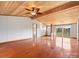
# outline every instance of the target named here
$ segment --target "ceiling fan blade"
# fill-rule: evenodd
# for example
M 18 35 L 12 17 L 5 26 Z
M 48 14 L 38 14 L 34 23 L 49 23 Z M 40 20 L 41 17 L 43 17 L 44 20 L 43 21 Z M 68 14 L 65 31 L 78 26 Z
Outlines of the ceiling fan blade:
M 35 8 L 33 6 L 32 10 L 33 12 Z
M 38 13 L 40 9 L 39 8 L 35 9 L 37 10 Z
M 43 14 L 40 12 L 36 13 L 39 14 Z
M 26 8 L 25 7 L 26 10 L 31 11 L 30 9 Z
M 25 14 L 29 14 L 31 13 L 27 13 Z

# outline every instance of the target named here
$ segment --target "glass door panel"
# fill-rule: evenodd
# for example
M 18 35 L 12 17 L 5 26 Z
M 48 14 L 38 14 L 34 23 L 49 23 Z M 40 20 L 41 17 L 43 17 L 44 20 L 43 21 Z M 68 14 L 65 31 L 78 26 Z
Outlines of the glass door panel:
M 56 36 L 58 37 L 62 37 L 62 26 L 57 26 L 56 29 Z
M 62 48 L 63 47 L 62 42 L 63 44 L 62 33 L 62 27 L 63 26 L 60 25 L 56 26 L 56 45 L 57 47 L 61 47 Z
M 70 38 L 70 33 L 71 25 L 63 25 L 63 37 L 68 38 Z
M 71 48 L 71 42 L 70 35 L 71 29 L 71 25 L 63 25 L 63 48 L 66 49 L 70 50 Z

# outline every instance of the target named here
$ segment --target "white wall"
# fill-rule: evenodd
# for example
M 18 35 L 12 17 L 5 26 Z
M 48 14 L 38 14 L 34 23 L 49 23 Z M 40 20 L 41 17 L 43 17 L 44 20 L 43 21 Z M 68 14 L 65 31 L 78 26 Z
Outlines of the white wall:
M 33 20 L 27 17 L 22 17 L 8 16 L 0 16 L 0 43 L 3 42 L 10 41 L 23 39 L 32 38 L 32 23 L 38 23 L 36 24 L 40 25 L 40 22 L 36 21 Z M 40 36 L 40 35 L 41 34 L 37 35 Z M 40 29 L 40 28 L 39 27 L 39 29 Z
M 32 22 L 30 18 L 26 17 L 21 17 L 7 16 L 0 16 L 0 42 L 10 41 L 15 40 L 22 39 L 31 38 L 32 36 Z
M 72 24 L 71 29 L 71 37 L 76 37 L 77 39 L 77 24 Z
M 78 40 L 79 38 L 79 18 L 78 20 Z

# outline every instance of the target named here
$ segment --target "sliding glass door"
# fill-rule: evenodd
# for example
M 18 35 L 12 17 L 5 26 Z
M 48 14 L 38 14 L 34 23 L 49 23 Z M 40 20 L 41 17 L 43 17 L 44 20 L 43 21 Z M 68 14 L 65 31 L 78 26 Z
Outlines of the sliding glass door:
M 70 38 L 70 35 L 71 25 L 63 25 L 63 37 L 68 38 Z
M 58 37 L 62 37 L 62 26 L 56 26 L 56 36 Z
M 58 37 L 62 37 L 69 38 L 70 36 L 71 25 L 60 25 L 56 26 L 56 36 Z
M 62 26 L 61 25 L 57 25 L 56 28 L 56 46 L 59 47 L 63 47 L 62 44 L 63 46 L 62 41 L 63 41 L 62 38 Z
M 71 48 L 70 43 L 70 35 L 71 29 L 71 25 L 59 25 L 57 26 L 56 27 L 56 46 L 59 47 L 66 49 L 70 49 Z
M 71 47 L 71 40 L 70 35 L 71 29 L 71 25 L 63 25 L 63 29 L 62 27 L 63 31 L 62 34 L 63 32 L 63 48 L 65 49 L 69 49 L 70 51 Z

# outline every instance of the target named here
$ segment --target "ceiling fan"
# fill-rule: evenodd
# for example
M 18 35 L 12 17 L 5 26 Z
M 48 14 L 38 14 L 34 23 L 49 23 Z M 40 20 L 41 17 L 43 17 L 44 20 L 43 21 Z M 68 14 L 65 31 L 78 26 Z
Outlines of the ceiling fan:
M 40 9 L 40 8 L 35 7 L 31 7 L 31 9 L 26 8 L 24 9 L 31 12 L 29 12 L 25 14 L 30 14 L 34 16 L 37 15 L 42 14 L 40 11 L 39 13 Z

